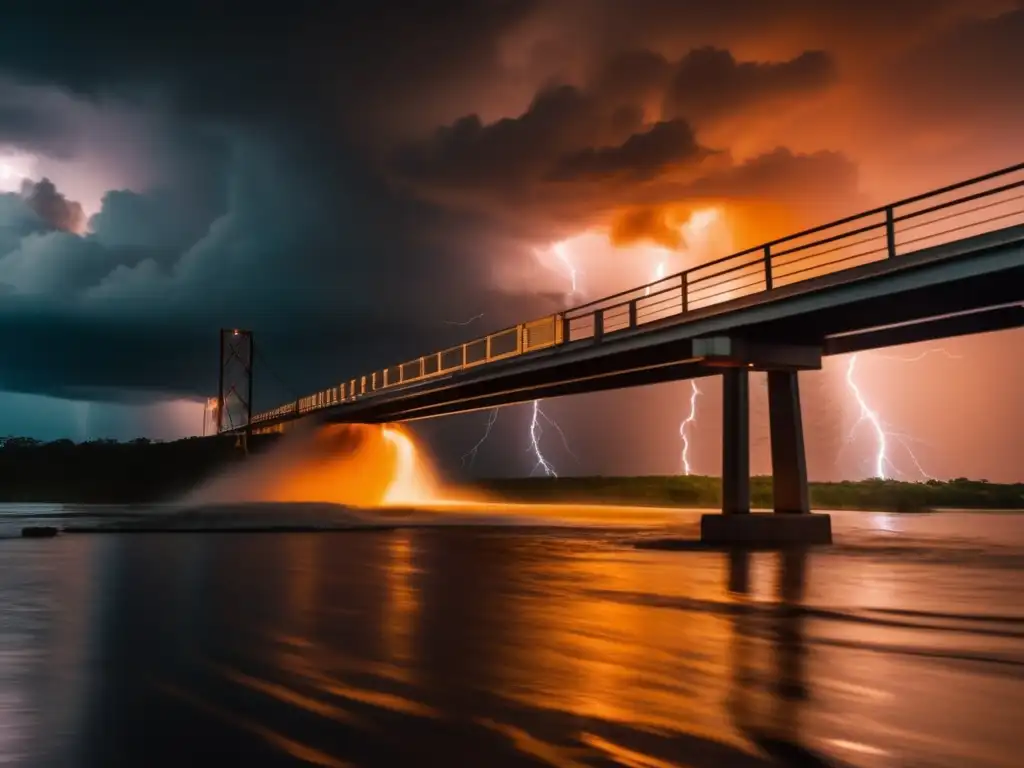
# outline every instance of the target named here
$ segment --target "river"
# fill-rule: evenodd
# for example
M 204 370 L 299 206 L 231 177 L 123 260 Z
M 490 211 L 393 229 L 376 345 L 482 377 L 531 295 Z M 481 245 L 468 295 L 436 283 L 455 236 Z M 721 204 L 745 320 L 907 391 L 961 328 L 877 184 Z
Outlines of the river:
M 410 527 L 317 533 L 66 534 L 49 540 L 0 538 L 0 764 L 21 766 L 344 765 L 389 766 L 768 766 L 1018 767 L 1024 747 L 1024 598 L 1024 515 L 835 513 L 835 546 L 805 554 L 669 551 L 635 546 L 666 534 L 695 537 L 699 512 L 535 508 L 414 520 Z M 123 509 L 0 506 L 0 535 L 28 521 L 106 520 Z

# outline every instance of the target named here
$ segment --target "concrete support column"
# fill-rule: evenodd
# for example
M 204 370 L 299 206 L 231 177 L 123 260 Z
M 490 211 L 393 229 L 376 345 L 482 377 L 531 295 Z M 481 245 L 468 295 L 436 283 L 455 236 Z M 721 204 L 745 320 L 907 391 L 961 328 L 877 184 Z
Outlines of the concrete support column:
M 797 371 L 768 371 L 768 387 L 774 511 L 778 513 L 810 513 L 805 450 Z
M 725 370 L 723 381 L 723 485 L 722 514 L 704 514 L 701 519 L 701 542 L 711 546 L 752 548 L 767 547 L 795 548 L 832 543 L 829 515 L 810 514 L 797 376 L 796 372 L 775 370 L 769 373 L 769 393 L 773 470 L 775 488 L 774 507 L 776 512 L 797 514 L 747 514 L 750 510 L 749 432 L 749 389 L 747 369 L 738 367 Z
M 723 420 L 722 513 L 727 514 L 745 514 L 750 512 L 749 419 L 749 374 L 747 368 L 726 368 L 723 377 Z

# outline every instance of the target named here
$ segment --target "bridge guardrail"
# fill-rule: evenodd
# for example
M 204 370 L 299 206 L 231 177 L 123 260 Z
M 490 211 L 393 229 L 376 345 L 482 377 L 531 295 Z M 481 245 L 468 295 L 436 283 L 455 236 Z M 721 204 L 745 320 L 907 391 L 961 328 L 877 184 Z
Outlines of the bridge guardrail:
M 902 255 L 963 238 L 1024 223 L 1024 162 L 787 236 L 573 308 L 498 331 L 434 353 L 357 377 L 251 417 L 253 425 L 279 421 L 400 387 L 404 387 L 571 342 L 587 340 L 598 343 L 608 336 L 732 300 Z

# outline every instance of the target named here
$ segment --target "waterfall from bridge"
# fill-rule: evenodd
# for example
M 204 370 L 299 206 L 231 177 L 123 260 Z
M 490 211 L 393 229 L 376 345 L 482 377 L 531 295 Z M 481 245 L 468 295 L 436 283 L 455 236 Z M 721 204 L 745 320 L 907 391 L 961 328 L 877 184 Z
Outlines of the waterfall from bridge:
M 417 443 L 414 436 L 399 425 L 329 425 L 307 430 L 297 430 L 283 438 L 280 445 L 263 454 L 249 458 L 244 464 L 212 479 L 183 501 L 192 504 L 220 504 L 242 502 L 324 502 L 363 508 L 427 505 L 443 500 L 445 494 L 429 456 Z

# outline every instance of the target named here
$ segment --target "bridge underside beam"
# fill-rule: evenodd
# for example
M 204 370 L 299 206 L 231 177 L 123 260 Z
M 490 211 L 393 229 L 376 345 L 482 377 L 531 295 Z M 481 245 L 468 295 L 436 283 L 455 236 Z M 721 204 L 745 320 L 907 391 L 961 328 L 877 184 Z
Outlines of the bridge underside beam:
M 1016 305 L 931 318 L 915 322 L 889 326 L 881 328 L 877 327 L 863 331 L 830 337 L 824 340 L 824 355 L 844 354 L 885 347 L 936 340 L 1024 327 L 1024 306 Z
M 774 342 L 780 339 L 792 344 L 821 344 L 824 339 L 884 327 L 905 324 L 925 324 L 958 313 L 986 312 L 1024 302 L 1024 266 L 991 274 L 969 275 L 948 282 L 887 292 L 880 290 L 877 295 L 866 295 L 851 303 L 839 299 L 840 288 L 834 304 L 808 309 L 814 317 L 803 314 L 739 324 L 728 333 L 756 341 Z M 864 291 L 868 290 L 872 282 L 885 280 L 884 275 L 865 282 Z M 1012 315 L 1008 310 L 1002 321 L 1007 322 Z
M 816 370 L 821 368 L 822 350 L 820 346 L 758 342 L 735 336 L 716 336 L 693 339 L 693 355 L 708 365 L 722 367 L 744 367 L 756 370 Z
M 327 421 L 362 422 L 368 423 L 420 419 L 484 409 L 558 396 L 639 386 L 702 376 L 718 372 L 693 359 L 690 340 L 684 340 L 672 346 L 659 349 L 640 350 L 624 365 L 624 360 L 601 357 L 582 360 L 573 366 L 536 367 L 506 374 L 497 379 L 468 380 L 453 376 L 446 385 L 421 390 L 415 387 L 389 395 L 379 395 L 324 415 Z
M 757 343 L 729 337 L 714 337 L 710 339 L 682 340 L 671 348 L 638 351 L 627 368 L 620 359 L 598 358 L 582 361 L 571 369 L 559 368 L 533 370 L 502 377 L 500 389 L 492 382 L 452 381 L 451 385 L 422 392 L 411 389 L 406 393 L 398 392 L 392 397 L 378 397 L 344 408 L 344 421 L 379 422 L 422 419 L 580 393 L 626 388 L 699 377 L 720 373 L 722 367 L 743 367 L 755 370 L 782 369 L 819 369 L 821 365 L 821 347 Z

